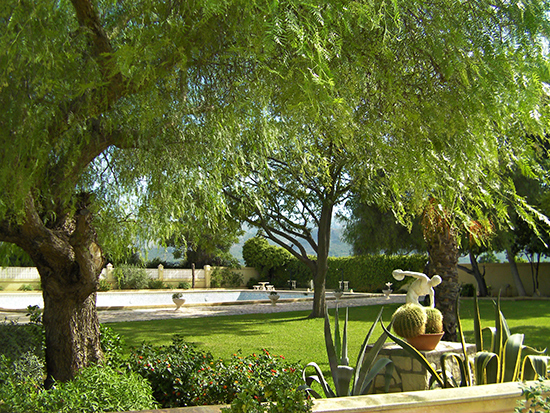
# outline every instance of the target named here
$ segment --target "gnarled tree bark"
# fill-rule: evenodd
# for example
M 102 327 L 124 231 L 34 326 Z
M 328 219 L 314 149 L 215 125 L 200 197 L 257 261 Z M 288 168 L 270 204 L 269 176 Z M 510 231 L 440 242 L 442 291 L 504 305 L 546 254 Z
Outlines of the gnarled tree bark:
M 29 254 L 39 271 L 43 293 L 44 305 L 43 321 L 45 329 L 46 349 L 47 387 L 55 381 L 66 381 L 72 379 L 80 368 L 102 361 L 103 356 L 100 344 L 99 323 L 96 307 L 96 295 L 99 277 L 103 264 L 101 250 L 96 242 L 96 234 L 91 225 L 92 219 L 90 208 L 91 199 L 88 194 L 79 194 L 73 212 L 62 217 L 54 223 L 46 225 L 38 213 L 32 195 L 27 198 L 25 216 L 22 225 L 12 226 L 5 222 L 1 226 L 1 240 L 15 243 Z

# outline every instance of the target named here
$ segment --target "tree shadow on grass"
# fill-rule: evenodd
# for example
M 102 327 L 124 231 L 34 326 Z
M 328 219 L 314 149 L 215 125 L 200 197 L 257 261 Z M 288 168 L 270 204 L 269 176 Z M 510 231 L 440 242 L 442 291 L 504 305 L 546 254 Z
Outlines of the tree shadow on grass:
M 126 342 L 135 345 L 144 342 L 151 342 L 157 344 L 169 344 L 175 334 L 179 334 L 196 344 L 202 344 L 201 338 L 212 336 L 235 336 L 252 338 L 269 334 L 269 326 L 282 325 L 307 320 L 308 312 L 295 312 L 260 314 L 246 314 L 235 316 L 216 316 L 196 318 L 180 318 L 156 320 L 110 323 L 109 324 L 114 330 L 125 337 Z

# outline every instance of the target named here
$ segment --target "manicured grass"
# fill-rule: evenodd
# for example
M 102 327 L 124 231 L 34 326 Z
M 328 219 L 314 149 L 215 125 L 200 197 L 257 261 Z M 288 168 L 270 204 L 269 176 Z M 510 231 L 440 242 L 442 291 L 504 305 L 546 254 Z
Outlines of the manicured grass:
M 232 354 L 240 350 L 245 354 L 250 354 L 266 348 L 273 354 L 284 355 L 287 360 L 294 362 L 300 362 L 304 365 L 312 361 L 317 362 L 324 371 L 328 370 L 323 331 L 323 319 L 307 319 L 308 311 L 270 314 L 252 314 L 246 315 L 130 322 L 109 323 L 110 327 L 123 336 L 128 346 L 140 345 L 143 341 L 159 345 L 169 343 L 173 334 L 182 334 L 188 341 L 197 345 L 199 349 L 210 352 L 216 357 L 228 358 Z M 525 344 L 541 349 L 548 346 L 550 342 L 550 301 L 502 301 L 502 310 L 510 326 L 512 333 L 525 333 Z M 351 366 L 355 366 L 358 351 L 371 325 L 380 310 L 379 306 L 349 308 L 349 342 L 348 347 Z M 467 341 L 473 342 L 473 301 L 466 299 L 461 301 L 461 318 Z M 494 307 L 491 301 L 483 299 L 480 303 L 482 322 L 483 327 L 494 326 Z M 398 305 L 386 305 L 383 318 L 387 324 Z M 341 308 L 340 317 L 343 325 L 345 310 Z M 377 326 L 376 337 L 382 332 Z M 331 324 L 333 325 L 333 311 L 331 311 Z

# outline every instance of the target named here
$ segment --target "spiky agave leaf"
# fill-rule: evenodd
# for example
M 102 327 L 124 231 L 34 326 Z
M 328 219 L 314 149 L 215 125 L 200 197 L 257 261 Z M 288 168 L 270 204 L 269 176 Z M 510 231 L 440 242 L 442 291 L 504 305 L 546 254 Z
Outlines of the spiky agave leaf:
M 311 388 L 311 384 L 316 381 L 322 387 L 325 397 L 329 398 L 336 397 L 336 395 L 330 387 L 323 374 L 321 370 L 317 364 L 313 362 L 307 364 L 304 368 L 302 372 L 302 376 L 305 383 L 307 387 L 301 388 L 316 398 L 322 398 L 316 391 Z M 308 367 L 312 367 L 315 371 L 317 375 L 306 376 L 306 371 Z
M 469 363 L 455 353 L 448 352 L 443 354 L 440 359 L 441 369 L 441 375 L 443 379 L 445 388 L 452 387 L 455 387 L 449 384 L 449 379 L 453 376 L 447 370 L 447 361 L 451 361 L 457 364 L 459 368 L 460 372 L 460 387 L 465 387 L 470 385 L 470 380 L 468 380 L 468 371 L 466 365 Z
M 541 378 L 546 380 L 548 368 L 548 362 L 549 356 L 530 355 L 524 356 L 522 367 L 522 374 L 521 381 L 534 380 Z
M 499 378 L 500 374 L 500 361 L 498 356 L 496 353 L 484 351 L 476 353 L 474 360 L 476 383 L 476 385 L 489 384 L 493 384 L 498 383 Z
M 384 308 L 382 307 L 375 321 L 371 326 L 360 349 L 356 365 L 356 372 L 352 394 L 355 395 L 361 394 L 361 390 L 364 386 L 365 378 L 369 371 L 373 362 L 378 355 L 383 345 L 387 339 L 387 335 L 384 331 L 369 353 L 366 354 L 367 347 L 376 325 L 380 322 Z
M 506 341 L 504 347 L 502 363 L 503 361 L 503 366 L 501 370 L 502 375 L 501 382 L 509 382 L 518 380 L 520 375 L 521 362 L 522 358 L 522 350 L 524 338 L 524 334 L 512 334 Z

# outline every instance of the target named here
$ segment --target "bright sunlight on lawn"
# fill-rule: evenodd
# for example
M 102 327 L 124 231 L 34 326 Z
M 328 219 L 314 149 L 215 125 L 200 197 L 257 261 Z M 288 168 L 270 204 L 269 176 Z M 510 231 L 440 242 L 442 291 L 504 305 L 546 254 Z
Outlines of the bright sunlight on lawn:
M 322 319 L 306 319 L 310 311 L 197 318 L 130 322 L 109 323 L 110 327 L 124 337 L 127 347 L 138 346 L 144 341 L 154 344 L 168 344 L 174 334 L 182 334 L 187 341 L 195 344 L 199 349 L 211 352 L 214 357 L 228 358 L 240 349 L 244 355 L 257 352 L 263 348 L 269 349 L 272 354 L 283 355 L 288 361 L 306 364 L 314 360 L 323 370 L 328 371 L 328 365 L 324 341 Z M 550 342 L 550 301 L 542 300 L 508 301 L 504 299 L 500 305 L 513 333 L 525 333 L 525 344 L 539 349 L 546 348 Z M 373 321 L 380 310 L 380 305 L 349 308 L 349 344 L 350 364 L 354 365 L 360 347 Z M 467 341 L 473 343 L 473 300 L 464 298 L 461 303 L 461 318 Z M 494 326 L 494 307 L 491 300 L 481 300 L 480 307 L 483 327 Z M 387 324 L 398 305 L 387 305 L 384 310 L 383 320 Z M 334 323 L 334 310 L 330 310 L 332 327 Z M 340 317 L 343 323 L 345 311 L 342 307 Z M 382 332 L 378 325 L 376 337 Z

